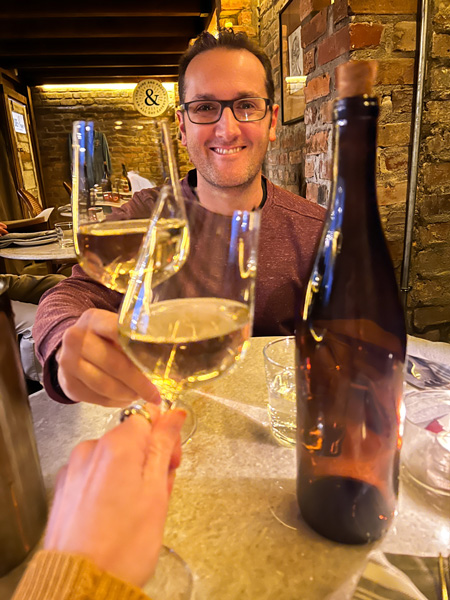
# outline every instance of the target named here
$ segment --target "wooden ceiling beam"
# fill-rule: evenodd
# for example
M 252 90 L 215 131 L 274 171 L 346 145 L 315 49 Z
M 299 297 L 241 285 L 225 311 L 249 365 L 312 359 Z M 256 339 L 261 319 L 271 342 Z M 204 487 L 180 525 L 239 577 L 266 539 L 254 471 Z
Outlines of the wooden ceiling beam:
M 97 1 L 81 0 L 65 3 L 60 0 L 47 0 L 43 3 L 38 3 L 34 0 L 22 0 L 18 3 L 2 2 L 0 8 L 0 17 L 29 18 L 70 17 L 105 17 L 109 16 L 113 17 L 178 16 L 199 16 L 213 13 L 215 6 L 215 0 L 171 0 L 164 2 L 157 0 L 148 0 L 144 2 L 140 0 L 128 0 L 124 2 L 120 0 Z
M 114 54 L 110 55 L 54 56 L 12 56 L 5 58 L 1 58 L 0 62 L 4 68 L 29 69 L 59 69 L 63 67 L 67 69 L 83 67 L 117 67 L 128 66 L 132 67 L 145 66 L 177 66 L 181 53 L 171 53 L 167 54 L 156 54 L 136 55 L 128 54 L 120 55 Z
M 37 76 L 34 74 L 27 74 L 21 77 L 21 81 L 30 87 L 44 85 L 73 85 L 82 84 L 123 83 L 137 83 L 147 77 L 154 77 L 159 80 L 166 82 L 176 82 L 178 78 L 174 75 L 148 75 L 143 77 L 141 76 L 123 75 L 111 76 L 106 75 L 91 77 L 82 76 L 71 78 L 66 77 L 68 76 L 55 76 L 49 77 L 46 73 L 41 76 Z
M 30 69 L 23 69 L 19 70 L 19 75 L 27 78 L 43 79 L 44 77 L 49 78 L 66 78 L 67 80 L 78 79 L 89 79 L 101 77 L 135 77 L 139 78 L 152 77 L 160 77 L 164 75 L 171 76 L 177 76 L 178 70 L 177 66 L 168 67 L 155 65 L 147 67 L 139 66 L 141 67 L 122 66 L 118 74 L 114 67 L 79 68 L 67 69 L 62 68 L 49 70 Z
M 25 43 L 25 40 L 42 39 L 57 39 L 76 38 L 80 39 L 101 38 L 155 37 L 159 38 L 182 37 L 188 39 L 196 36 L 204 29 L 205 19 L 198 17 L 177 17 L 143 17 L 129 18 L 109 17 L 83 18 L 79 17 L 67 19 L 52 18 L 40 19 L 18 19 L 6 18 L 2 19 L 0 38 L 4 40 L 20 40 Z
M 102 39 L 92 38 L 81 41 L 75 38 L 71 39 L 45 40 L 30 40 L 26 42 L 16 40 L 4 41 L 0 39 L 0 66 L 3 57 L 36 56 L 62 56 L 109 55 L 113 54 L 118 55 L 137 54 L 142 55 L 183 53 L 187 47 L 187 38 L 141 38 L 136 37 L 120 40 L 106 38 Z

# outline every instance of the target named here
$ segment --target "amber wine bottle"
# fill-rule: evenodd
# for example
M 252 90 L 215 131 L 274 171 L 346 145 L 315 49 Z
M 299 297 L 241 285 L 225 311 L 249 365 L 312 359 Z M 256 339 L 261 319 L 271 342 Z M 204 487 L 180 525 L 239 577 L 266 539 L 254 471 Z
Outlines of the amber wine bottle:
M 338 98 L 334 110 L 335 144 L 333 193 L 323 233 L 308 284 L 296 339 L 297 383 L 297 494 L 301 515 L 308 525 L 321 535 L 342 543 L 366 543 L 380 538 L 388 528 L 394 514 L 398 490 L 402 384 L 406 344 L 405 322 L 393 268 L 381 224 L 377 205 L 375 172 L 378 102 L 371 94 L 377 63 L 360 61 L 343 64 L 337 71 Z

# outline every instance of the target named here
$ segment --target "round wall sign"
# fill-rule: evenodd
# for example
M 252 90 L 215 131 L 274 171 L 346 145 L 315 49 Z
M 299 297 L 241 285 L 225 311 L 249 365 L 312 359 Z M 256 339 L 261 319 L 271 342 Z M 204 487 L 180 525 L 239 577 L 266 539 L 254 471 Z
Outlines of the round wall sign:
M 169 105 L 169 97 L 167 91 L 159 81 L 154 79 L 147 79 L 138 83 L 133 93 L 133 102 L 136 109 L 142 114 L 146 116 L 155 117 L 162 115 L 167 109 Z

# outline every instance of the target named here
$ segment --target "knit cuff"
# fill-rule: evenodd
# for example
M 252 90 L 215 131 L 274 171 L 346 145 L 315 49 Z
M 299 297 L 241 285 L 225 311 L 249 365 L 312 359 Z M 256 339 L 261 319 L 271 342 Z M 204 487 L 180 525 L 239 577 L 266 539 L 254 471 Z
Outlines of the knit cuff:
M 85 600 L 149 600 L 148 596 L 140 589 L 100 569 L 88 559 L 78 555 L 48 550 L 41 550 L 34 556 L 20 582 L 12 600 Z

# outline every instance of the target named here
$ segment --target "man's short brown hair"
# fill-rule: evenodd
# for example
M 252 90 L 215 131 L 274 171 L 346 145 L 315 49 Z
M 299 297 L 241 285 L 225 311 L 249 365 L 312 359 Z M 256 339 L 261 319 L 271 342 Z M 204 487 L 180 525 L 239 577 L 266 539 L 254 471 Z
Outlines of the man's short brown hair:
M 180 103 L 185 103 L 185 74 L 189 64 L 195 57 L 203 52 L 219 48 L 234 49 L 238 50 L 243 49 L 248 51 L 258 58 L 265 70 L 265 79 L 267 93 L 267 97 L 274 103 L 274 87 L 271 63 L 268 57 L 262 49 L 243 32 L 235 32 L 231 29 L 220 30 L 217 38 L 205 31 L 200 34 L 195 41 L 182 56 L 179 62 L 179 70 L 178 79 Z

